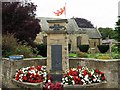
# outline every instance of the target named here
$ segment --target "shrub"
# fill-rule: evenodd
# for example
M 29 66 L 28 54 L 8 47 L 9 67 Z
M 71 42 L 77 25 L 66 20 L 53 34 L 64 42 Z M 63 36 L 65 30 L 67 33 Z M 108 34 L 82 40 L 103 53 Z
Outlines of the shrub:
M 24 45 L 20 44 L 22 43 L 17 43 L 17 39 L 15 37 L 14 39 L 14 34 L 10 34 L 8 33 L 7 35 L 3 35 L 2 40 L 2 56 L 7 58 L 8 57 L 11 55 L 24 55 L 24 57 L 28 57 L 26 58 L 33 57 L 34 56 L 33 52 L 33 48 L 30 46 L 26 46 L 28 45 L 24 43 Z
M 118 53 L 118 47 L 119 46 L 115 45 L 113 46 L 112 47 L 112 52 L 117 53 Z
M 81 58 L 86 58 L 87 56 L 87 54 L 83 52 L 77 52 L 77 56 Z
M 18 55 L 24 55 L 25 58 L 30 58 L 35 56 L 35 54 L 33 54 L 33 48 L 31 46 L 27 46 L 27 44 L 23 44 L 25 45 L 18 45 L 18 47 L 16 49 L 15 54 Z
M 98 59 L 110 59 L 112 58 L 108 55 L 101 55 L 96 58 Z
M 7 35 L 3 35 L 2 38 L 2 56 L 4 57 L 8 57 L 9 55 L 13 55 L 16 49 L 18 44 L 17 45 L 17 40 L 18 39 L 14 38 L 14 34 L 10 34 L 8 33 Z
M 41 45 L 37 45 L 38 56 L 39 55 L 40 55 L 44 57 L 47 57 L 47 45 L 45 44 L 39 44 Z
M 80 45 L 78 46 L 80 51 L 83 52 L 88 52 L 89 46 L 90 45 Z
M 115 59 L 120 59 L 120 53 L 117 53 L 113 52 L 112 54 L 112 58 Z
M 109 45 L 99 45 L 97 46 L 100 52 L 103 53 L 107 52 L 109 49 Z

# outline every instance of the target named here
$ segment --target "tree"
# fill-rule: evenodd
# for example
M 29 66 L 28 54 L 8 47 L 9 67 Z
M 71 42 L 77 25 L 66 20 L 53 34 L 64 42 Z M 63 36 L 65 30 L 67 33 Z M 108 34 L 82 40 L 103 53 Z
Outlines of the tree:
M 2 33 L 3 35 L 9 33 L 14 33 L 16 38 L 19 40 L 17 41 L 23 41 L 28 42 L 28 44 L 32 45 L 32 44 L 35 39 L 37 34 L 41 31 L 41 28 L 39 24 L 40 21 L 39 20 L 35 18 L 36 14 L 35 15 L 36 7 L 38 7 L 31 2 L 23 2 L 25 3 L 21 2 L 2 2 Z
M 74 18 L 76 22 L 78 25 L 78 27 L 83 28 L 94 28 L 93 24 L 91 24 L 91 22 L 83 18 Z
M 116 39 L 117 35 L 117 32 L 111 28 L 108 27 L 104 28 L 101 27 L 97 29 L 100 31 L 100 32 L 102 36 L 102 39 L 107 39 L 108 38 L 112 39 Z
M 117 22 L 116 21 L 116 26 L 118 26 L 114 29 L 116 29 L 118 35 L 117 38 L 118 42 L 120 42 L 120 17 L 119 18 Z M 118 45 L 118 50 L 120 53 L 120 43 Z

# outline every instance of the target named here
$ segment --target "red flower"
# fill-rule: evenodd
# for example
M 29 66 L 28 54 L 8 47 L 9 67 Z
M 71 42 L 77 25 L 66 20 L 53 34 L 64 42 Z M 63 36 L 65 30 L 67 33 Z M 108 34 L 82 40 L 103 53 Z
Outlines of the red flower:
M 84 72 L 84 76 L 88 75 L 87 74 L 87 70 L 82 71 Z
M 43 66 L 37 66 L 36 69 L 40 71 L 42 67 Z
M 25 77 L 24 75 L 23 80 L 26 81 L 27 79 L 26 75 Z
M 102 79 L 102 81 L 105 80 L 105 76 L 103 76 Z
M 19 77 L 14 78 L 18 81 L 19 79 Z
M 78 76 L 78 72 L 76 71 L 74 71 L 70 74 L 73 76 Z
M 78 69 L 82 70 L 82 67 L 80 66 L 76 69 Z
M 30 67 L 29 70 L 34 70 L 35 68 L 34 67 Z
M 90 77 L 93 75 L 89 74 Z
M 80 85 L 83 85 L 83 83 L 84 82 L 80 81 Z
M 78 77 L 78 81 L 81 81 L 80 77 L 79 79 Z
M 104 73 L 100 71 L 99 73 L 101 74 L 105 74 Z
M 94 71 L 97 73 L 100 71 L 97 69 Z

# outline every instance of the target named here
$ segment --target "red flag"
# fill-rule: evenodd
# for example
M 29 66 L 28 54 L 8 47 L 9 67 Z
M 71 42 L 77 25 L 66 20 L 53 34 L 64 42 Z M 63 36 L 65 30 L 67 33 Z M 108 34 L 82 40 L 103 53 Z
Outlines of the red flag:
M 59 16 L 63 14 L 64 13 L 65 15 L 66 7 L 65 6 L 61 8 L 55 12 L 53 13 L 57 16 Z

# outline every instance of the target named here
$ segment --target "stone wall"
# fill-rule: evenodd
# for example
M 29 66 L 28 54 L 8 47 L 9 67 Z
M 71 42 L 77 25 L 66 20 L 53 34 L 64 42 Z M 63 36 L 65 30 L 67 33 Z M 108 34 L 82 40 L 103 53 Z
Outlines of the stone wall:
M 81 44 L 89 44 L 88 39 L 89 41 L 89 38 L 87 34 L 73 34 L 69 35 L 69 40 L 72 41 L 68 43 L 71 43 L 71 51 L 79 51 L 79 49 L 77 47 L 77 37 L 79 37 L 80 35 L 81 39 Z
M 85 66 L 95 69 L 99 69 L 99 70 L 104 72 L 105 74 L 106 80 L 107 78 L 107 83 L 103 86 L 101 87 L 105 88 L 103 87 L 108 88 L 118 88 L 120 85 L 120 60 L 104 60 L 92 59 L 88 59 L 84 58 L 86 59 L 82 58 L 74 58 L 69 60 L 70 65 L 70 69 L 71 68 L 79 66 Z
M 16 69 L 23 68 L 21 67 L 33 66 L 42 65 L 46 65 L 46 59 L 44 58 L 39 59 L 35 59 L 29 58 L 31 59 L 17 60 L 12 60 L 6 59 L 2 59 L 2 85 L 5 85 L 3 87 L 13 88 L 17 88 L 15 87 L 17 86 L 12 83 L 12 79 L 13 79 L 16 72 Z
M 120 88 L 120 60 L 102 60 L 94 59 L 78 58 L 70 58 L 69 61 L 70 68 L 80 66 L 85 66 L 95 69 L 99 69 L 99 70 L 104 72 L 105 74 L 106 80 L 107 78 L 107 83 L 102 85 L 101 88 Z M 15 74 L 16 69 L 23 67 L 31 66 L 35 65 L 33 66 L 42 65 L 46 65 L 46 60 L 48 59 L 44 58 L 39 59 L 35 59 L 29 58 L 31 59 L 17 60 L 12 61 L 7 59 L 2 59 L 2 77 L 3 85 L 9 87 L 9 88 L 13 88 L 17 87 L 12 83 L 11 79 L 12 80 Z
M 102 45 L 102 39 L 89 39 L 89 43 L 90 47 L 89 52 L 94 53 L 99 52 L 99 50 L 97 46 L 98 45 Z

